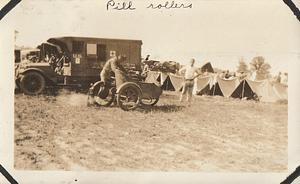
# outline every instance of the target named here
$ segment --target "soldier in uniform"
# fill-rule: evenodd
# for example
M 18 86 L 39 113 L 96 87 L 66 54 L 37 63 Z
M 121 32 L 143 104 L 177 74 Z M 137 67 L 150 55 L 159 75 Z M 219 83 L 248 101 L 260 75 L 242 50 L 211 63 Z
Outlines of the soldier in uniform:
M 105 64 L 101 72 L 100 73 L 100 78 L 103 83 L 106 84 L 108 80 L 109 80 L 111 76 L 111 72 L 113 72 L 115 75 L 117 85 L 119 84 L 117 83 L 122 83 L 123 80 L 123 83 L 126 77 L 126 73 L 127 73 L 123 66 L 120 64 L 125 61 L 127 57 L 125 55 L 121 55 L 119 56 L 115 56 L 109 59 Z

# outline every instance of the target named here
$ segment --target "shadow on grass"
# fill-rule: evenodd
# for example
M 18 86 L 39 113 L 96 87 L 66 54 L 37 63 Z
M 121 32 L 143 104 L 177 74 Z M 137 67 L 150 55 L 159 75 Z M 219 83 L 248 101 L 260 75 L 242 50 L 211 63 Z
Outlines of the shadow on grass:
M 181 110 L 186 107 L 185 106 L 177 105 L 171 104 L 173 105 L 167 104 L 163 104 L 165 105 L 160 105 L 150 106 L 146 105 L 142 106 L 139 108 L 138 107 L 138 111 L 147 113 L 152 112 L 160 112 L 169 113 L 181 111 Z
M 56 96 L 68 94 L 74 93 L 83 94 L 87 94 L 88 92 L 88 88 L 79 89 L 70 87 L 59 87 L 51 86 L 53 87 L 48 87 L 40 94 L 38 95 L 49 96 Z M 16 88 L 14 89 L 14 93 L 15 95 L 19 94 L 23 94 L 23 93 L 20 88 Z M 37 95 L 30 95 L 33 96 L 39 96 Z

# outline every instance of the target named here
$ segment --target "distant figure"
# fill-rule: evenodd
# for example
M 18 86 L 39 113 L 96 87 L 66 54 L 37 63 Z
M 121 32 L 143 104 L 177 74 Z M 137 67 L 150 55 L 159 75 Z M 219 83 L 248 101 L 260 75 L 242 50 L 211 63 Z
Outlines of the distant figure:
M 56 61 L 57 59 L 54 54 L 51 54 L 51 55 L 48 62 L 49 62 L 50 65 L 53 70 L 55 70 L 56 66 Z
M 150 71 L 150 68 L 148 64 L 146 63 L 145 63 L 143 68 L 143 72 L 141 73 L 146 74 Z
M 226 70 L 224 77 L 225 79 L 229 79 L 231 77 L 229 73 L 229 70 Z
M 281 73 L 280 71 L 276 77 L 275 82 L 280 83 L 281 83 Z
M 150 70 L 150 68 L 148 64 L 144 64 L 143 69 L 141 75 L 141 80 L 143 80 L 143 81 L 147 78 L 148 74 L 148 73 Z
M 144 79 L 147 77 L 147 73 L 150 71 L 150 67 L 148 62 L 146 62 L 150 60 L 149 59 L 150 55 L 147 55 L 145 59 L 141 62 L 143 62 L 143 69 L 141 75 Z
M 246 77 L 247 79 L 248 74 L 242 71 L 242 72 L 236 74 L 236 77 L 238 77 L 240 81 L 245 79 Z
M 48 62 L 49 62 L 49 58 L 50 60 L 48 53 L 47 53 L 45 57 L 45 61 Z
M 281 83 L 287 85 L 288 85 L 288 74 L 289 73 L 285 72 L 281 79 Z
M 150 56 L 151 55 L 147 55 L 145 59 L 145 61 L 148 61 Z
M 185 95 L 187 95 L 187 101 L 189 102 L 191 101 L 194 84 L 194 80 L 196 76 L 198 73 L 198 69 L 194 66 L 195 60 L 196 59 L 191 59 L 190 62 L 190 64 L 185 66 L 179 70 L 180 75 L 181 74 L 184 73 L 184 83 L 182 92 L 180 96 L 180 101 L 182 102 L 184 94 Z

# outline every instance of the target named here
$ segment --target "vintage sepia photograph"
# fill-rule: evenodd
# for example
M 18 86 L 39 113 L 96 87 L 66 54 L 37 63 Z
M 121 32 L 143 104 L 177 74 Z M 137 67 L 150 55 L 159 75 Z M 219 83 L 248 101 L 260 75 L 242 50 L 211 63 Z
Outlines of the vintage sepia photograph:
M 85 171 L 108 172 L 182 172 L 247 173 L 283 173 L 288 171 L 289 161 L 288 143 L 289 87 L 289 65 L 300 61 L 300 50 L 299 22 L 288 7 L 282 1 L 268 0 L 220 1 L 216 0 L 148 1 L 90 0 L 86 1 L 76 0 L 21 1 L 5 19 L 13 26 L 14 68 L 14 85 L 13 96 L 14 111 L 13 134 L 13 168 L 18 171 Z

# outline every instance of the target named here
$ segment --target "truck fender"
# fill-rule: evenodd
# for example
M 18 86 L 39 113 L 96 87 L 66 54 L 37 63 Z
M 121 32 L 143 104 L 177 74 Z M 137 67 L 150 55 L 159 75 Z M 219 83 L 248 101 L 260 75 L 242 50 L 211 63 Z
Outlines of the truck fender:
M 44 71 L 38 68 L 30 68 L 26 69 L 20 73 L 21 76 L 26 74 L 27 73 L 32 71 L 37 72 L 38 72 L 44 77 L 46 81 L 50 81 L 51 82 L 56 83 L 55 79 L 47 76 Z

